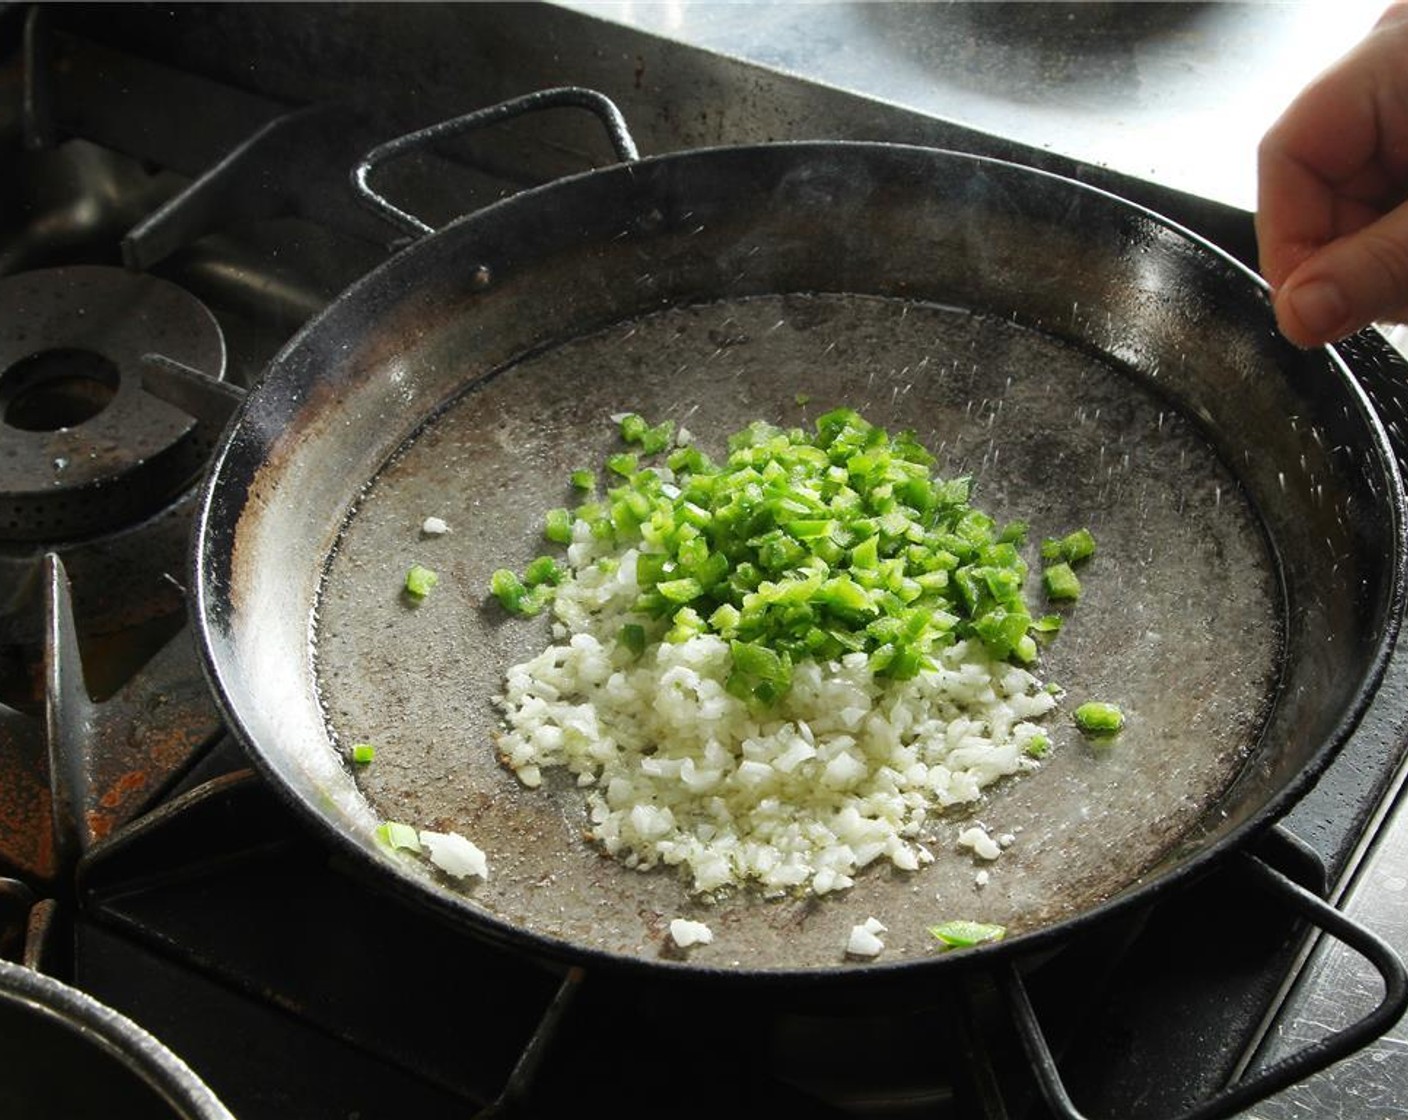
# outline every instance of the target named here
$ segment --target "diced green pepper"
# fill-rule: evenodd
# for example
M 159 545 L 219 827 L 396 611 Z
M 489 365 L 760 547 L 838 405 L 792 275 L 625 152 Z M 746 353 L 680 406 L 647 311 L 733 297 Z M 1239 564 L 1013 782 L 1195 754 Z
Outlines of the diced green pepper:
M 636 658 L 643 653 L 646 646 L 646 638 L 644 627 L 639 624 L 627 623 L 622 625 L 619 634 L 619 640 Z
M 1079 598 L 1081 591 L 1081 586 L 1078 578 L 1068 563 L 1062 562 L 1046 568 L 1043 572 L 1043 582 L 1048 598 L 1054 601 L 1073 601 Z
M 1082 704 L 1076 708 L 1073 714 L 1077 726 L 1085 733 L 1098 736 L 1112 735 L 1120 731 L 1124 724 L 1124 717 L 1120 708 L 1113 704 L 1101 702 L 1090 701 Z
M 524 616 L 536 615 L 546 603 L 551 590 L 549 584 L 529 589 L 510 569 L 499 569 L 491 574 L 490 591 L 507 612 Z
M 624 478 L 628 478 L 637 473 L 639 465 L 637 456 L 630 453 L 618 453 L 608 457 L 606 464 L 608 470 Z
M 387 821 L 379 826 L 373 831 L 377 840 L 393 851 L 402 850 L 418 853 L 422 850 L 418 834 L 416 829 L 403 823 Z
M 523 580 L 529 587 L 533 587 L 544 584 L 556 585 L 565 578 L 566 572 L 552 557 L 544 556 L 538 556 L 525 569 Z
M 735 662 L 730 692 L 766 703 L 787 692 L 795 660 L 863 652 L 875 673 L 906 680 L 932 666 L 936 653 L 958 641 L 978 638 L 994 656 L 1030 666 L 1039 654 L 1035 637 L 1056 633 L 1059 615 L 1033 620 L 1022 596 L 1028 568 L 1021 554 L 1029 528 L 1022 521 L 1002 524 L 969 504 L 971 478 L 932 478 L 933 457 L 909 431 L 892 435 L 846 407 L 816 417 L 812 432 L 756 421 L 729 437 L 727 458 L 717 464 L 693 446 L 674 447 L 674 422 L 651 424 L 637 412 L 619 417 L 619 436 L 634 449 L 605 457 L 606 493 L 571 510 L 549 510 L 543 531 L 552 542 L 570 546 L 579 519 L 592 541 L 617 551 L 635 548 L 638 615 L 667 623 L 649 632 L 674 642 L 710 632 L 729 639 Z M 572 572 L 545 555 L 531 562 L 520 577 L 501 569 L 491 577 L 491 591 L 506 610 L 523 616 L 538 613 Z M 1077 598 L 1081 587 L 1071 567 L 1093 554 L 1093 536 L 1083 529 L 1043 543 L 1045 592 L 1054 600 Z M 621 642 L 631 653 L 643 653 L 647 630 L 634 622 L 622 630 Z M 585 469 L 572 472 L 571 484 L 585 495 L 597 492 L 597 475 Z M 641 467 L 640 457 L 662 453 L 667 465 Z
M 416 600 L 423 600 L 440 581 L 437 572 L 416 563 L 409 568 L 405 576 L 404 585 L 406 592 Z
M 1005 935 L 1006 929 L 1003 925 L 967 920 L 951 920 L 929 928 L 929 932 L 947 949 L 972 947 L 983 943 L 1001 940 Z
M 703 590 L 698 580 L 691 577 L 686 577 L 679 579 L 663 581 L 656 585 L 657 591 L 668 601 L 674 603 L 687 603 L 699 597 Z
M 647 429 L 642 435 L 640 441 L 642 452 L 648 455 L 658 454 L 670 446 L 674 435 L 674 423 L 668 420 Z
M 1043 541 L 1041 548 L 1042 560 L 1049 562 L 1062 562 L 1073 564 L 1083 561 L 1093 555 L 1096 547 L 1094 538 L 1088 529 L 1079 529 L 1061 538 L 1048 538 Z
M 570 543 L 572 539 L 573 518 L 567 509 L 558 507 L 548 510 L 545 515 L 544 528 L 544 534 L 545 538 L 555 543 L 564 544 Z

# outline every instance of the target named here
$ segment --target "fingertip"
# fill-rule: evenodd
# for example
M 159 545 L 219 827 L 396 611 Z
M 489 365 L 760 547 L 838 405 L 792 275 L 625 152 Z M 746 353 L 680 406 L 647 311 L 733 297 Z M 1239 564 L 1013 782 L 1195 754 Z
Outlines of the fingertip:
M 1352 320 L 1351 305 L 1341 286 L 1330 278 L 1311 278 L 1304 281 L 1283 286 L 1275 293 L 1274 304 L 1278 324 L 1283 334 L 1296 345 L 1309 348 L 1336 341 L 1351 333 L 1358 326 Z
M 1308 333 L 1295 314 L 1286 297 L 1286 288 L 1277 288 L 1272 295 L 1272 306 L 1277 328 L 1283 337 L 1296 346 L 1305 349 L 1315 348 L 1322 344 L 1321 340 Z

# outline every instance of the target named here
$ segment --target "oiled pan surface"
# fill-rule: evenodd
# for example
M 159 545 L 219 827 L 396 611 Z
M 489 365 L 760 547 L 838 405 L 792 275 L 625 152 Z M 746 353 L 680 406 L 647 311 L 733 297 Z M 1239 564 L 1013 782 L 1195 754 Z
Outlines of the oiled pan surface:
M 1281 594 L 1266 533 L 1232 474 L 1200 432 L 1150 385 L 1105 359 L 1009 321 L 892 297 L 766 296 L 661 311 L 525 358 L 455 400 L 378 474 L 345 523 L 327 567 L 315 623 L 317 687 L 338 743 L 374 741 L 378 753 L 358 781 L 378 816 L 466 834 L 489 854 L 490 879 L 465 888 L 474 906 L 530 933 L 630 957 L 669 958 L 668 920 L 694 916 L 714 928 L 715 943 L 691 949 L 691 964 L 752 969 L 832 968 L 841 962 L 849 928 L 873 915 L 887 925 L 885 961 L 933 957 L 927 925 L 950 917 L 997 921 L 1018 932 L 1057 923 L 1124 889 L 1166 856 L 1246 764 L 1275 692 L 1283 640 Z M 974 503 L 999 519 L 1030 522 L 1032 569 L 1038 539 L 1088 525 L 1100 548 L 1082 575 L 1084 595 L 1042 657 L 1039 675 L 1066 688 L 1067 700 L 1048 720 L 1056 749 L 1036 774 L 998 784 L 969 815 L 934 818 L 927 841 L 938 860 L 915 874 L 872 866 L 850 891 L 818 901 L 763 901 L 747 891 L 696 900 L 672 869 L 641 874 L 602 857 L 583 839 L 583 795 L 567 781 L 527 791 L 495 759 L 493 697 L 507 668 L 548 644 L 547 620 L 510 620 L 486 594 L 492 569 L 521 566 L 542 550 L 542 511 L 572 502 L 567 475 L 620 449 L 611 414 L 629 410 L 682 423 L 713 453 L 727 434 L 757 418 L 792 427 L 842 404 L 891 429 L 912 428 L 939 458 L 939 473 L 975 475 Z M 1118 702 L 1129 721 L 1115 745 L 1094 748 L 1071 728 L 1069 709 L 1087 698 Z M 978 862 L 954 842 L 973 817 L 1016 839 L 995 864 Z M 412 561 L 437 569 L 442 581 L 425 603 L 413 607 L 399 590 Z M 444 517 L 454 532 L 431 540 L 418 532 L 424 517 Z

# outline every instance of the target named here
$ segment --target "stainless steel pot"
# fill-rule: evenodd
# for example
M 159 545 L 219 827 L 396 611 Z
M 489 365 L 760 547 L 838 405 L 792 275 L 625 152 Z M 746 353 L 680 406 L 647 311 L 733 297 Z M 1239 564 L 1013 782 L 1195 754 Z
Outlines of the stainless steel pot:
M 72 1119 L 115 1116 L 168 1117 L 184 1120 L 232 1120 L 231 1114 L 189 1067 L 146 1030 L 84 993 L 42 973 L 0 959 L 0 1032 L 7 1041 L 0 1062 L 0 1110 L 4 1115 Z

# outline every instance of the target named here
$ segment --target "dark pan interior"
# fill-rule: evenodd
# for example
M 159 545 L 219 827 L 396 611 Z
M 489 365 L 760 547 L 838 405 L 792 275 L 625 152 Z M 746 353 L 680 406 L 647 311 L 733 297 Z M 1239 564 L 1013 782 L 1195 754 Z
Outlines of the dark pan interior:
M 887 925 L 885 965 L 935 959 L 924 926 L 951 916 L 1001 920 L 1017 933 L 1051 929 L 1185 870 L 1266 822 L 1351 728 L 1390 639 L 1399 589 L 1400 487 L 1380 430 L 1347 375 L 1325 353 L 1303 354 L 1279 340 L 1256 282 L 1217 254 L 1137 209 L 1065 181 L 949 153 L 867 145 L 800 145 L 686 154 L 602 172 L 535 191 L 446 229 L 371 275 L 292 343 L 238 419 L 211 482 L 196 564 L 207 659 L 227 709 L 262 769 L 335 840 L 393 881 L 495 936 L 568 957 L 582 954 L 753 972 L 827 971 L 840 963 L 849 926 L 873 914 Z M 998 517 L 1030 520 L 1036 536 L 1089 524 L 1102 544 L 1080 605 L 1041 665 L 1072 697 L 1117 700 L 1131 717 L 1117 748 L 1094 751 L 1054 716 L 1058 751 L 1038 774 L 999 786 L 974 815 L 1018 838 L 978 891 L 971 858 L 953 848 L 959 820 L 934 823 L 935 865 L 909 877 L 874 868 L 845 898 L 767 904 L 742 893 L 709 903 L 692 900 L 670 872 L 641 875 L 599 858 L 582 843 L 576 790 L 522 791 L 493 759 L 489 700 L 507 666 L 545 643 L 542 624 L 506 622 L 484 604 L 488 572 L 534 555 L 542 509 L 566 502 L 565 475 L 614 448 L 613 411 L 680 419 L 708 445 L 757 416 L 788 425 L 842 403 L 890 427 L 916 429 L 949 471 L 975 474 L 977 502 Z M 383 854 L 370 837 L 380 816 L 465 832 L 489 853 L 490 881 L 461 892 L 412 859 Z M 669 951 L 664 929 L 673 916 L 703 917 L 717 938 L 683 961 Z M 412 560 L 446 576 L 430 601 L 411 609 L 398 590 Z M 337 747 L 366 738 L 380 746 L 359 787 Z M 416 533 L 424 516 L 443 516 L 457 531 L 431 543 Z

